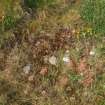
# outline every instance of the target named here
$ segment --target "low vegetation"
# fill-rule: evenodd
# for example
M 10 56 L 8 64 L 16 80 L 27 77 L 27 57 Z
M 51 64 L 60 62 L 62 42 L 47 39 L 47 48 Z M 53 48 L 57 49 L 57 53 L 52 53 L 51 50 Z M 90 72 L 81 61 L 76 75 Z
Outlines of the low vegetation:
M 83 19 L 91 25 L 92 25 L 92 26 L 96 32 L 103 33 L 105 33 L 105 29 L 104 31 L 105 26 L 105 22 L 104 18 L 105 12 L 105 0 L 99 0 L 101 1 L 96 0 L 92 1 L 93 0 L 83 0 L 82 4 L 83 2 L 83 5 L 81 7 L 81 15 Z
M 104 17 L 104 4 L 105 0 L 50 0 L 1 0 L 0 3 L 0 66 L 0 105 L 63 105 L 105 105 L 105 54 Z

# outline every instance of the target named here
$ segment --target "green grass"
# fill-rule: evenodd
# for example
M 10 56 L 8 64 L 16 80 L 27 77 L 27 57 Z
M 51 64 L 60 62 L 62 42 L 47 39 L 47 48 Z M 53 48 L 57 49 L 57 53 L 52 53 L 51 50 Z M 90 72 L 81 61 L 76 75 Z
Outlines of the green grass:
M 13 28 L 15 25 L 15 21 L 14 17 L 10 16 L 6 16 L 4 19 L 3 24 L 2 22 L 4 29 L 2 30 L 7 30 Z
M 101 1 L 96 0 L 92 1 L 93 0 L 83 0 L 81 3 L 81 16 L 87 23 L 91 24 L 95 31 L 96 32 L 101 33 L 105 33 L 105 29 L 104 31 L 105 25 L 105 19 L 104 21 L 105 13 L 105 0 L 99 0 Z

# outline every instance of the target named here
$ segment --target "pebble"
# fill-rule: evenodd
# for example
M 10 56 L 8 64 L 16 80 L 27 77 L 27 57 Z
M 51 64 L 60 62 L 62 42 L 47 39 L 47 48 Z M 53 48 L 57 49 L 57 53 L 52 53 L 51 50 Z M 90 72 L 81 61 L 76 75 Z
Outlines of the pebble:
M 49 60 L 48 56 L 44 56 L 44 62 L 47 63 L 48 63 L 48 58 Z
M 34 79 L 34 75 L 32 75 L 28 77 L 28 81 L 32 82 Z
M 55 56 L 51 56 L 50 58 L 49 56 L 49 63 L 53 65 L 56 65 L 57 63 L 57 58 Z
M 23 71 L 25 74 L 29 74 L 29 73 L 31 69 L 31 64 L 27 64 L 27 65 L 23 67 Z

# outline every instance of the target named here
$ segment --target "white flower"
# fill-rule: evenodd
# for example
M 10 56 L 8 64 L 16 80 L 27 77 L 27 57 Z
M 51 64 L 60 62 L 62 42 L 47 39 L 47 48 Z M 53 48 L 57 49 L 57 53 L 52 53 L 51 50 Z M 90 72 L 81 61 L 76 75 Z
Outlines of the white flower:
M 25 74 L 29 74 L 29 73 L 31 69 L 31 64 L 27 64 L 27 65 L 23 67 L 23 71 Z
M 63 60 L 65 63 L 69 63 L 70 62 L 69 51 L 68 49 L 64 55 Z
M 65 63 L 69 63 L 70 62 L 70 58 L 68 56 L 64 56 L 63 59 L 63 60 Z
M 81 73 L 79 74 L 82 76 L 85 74 Z
M 55 56 L 51 56 L 49 59 L 50 64 L 55 65 L 57 64 L 57 58 Z
M 94 56 L 95 54 L 95 50 L 91 50 L 90 53 L 91 56 Z
M 69 54 L 70 53 L 69 50 L 66 50 L 66 54 Z
M 94 56 L 96 54 L 96 50 L 94 46 L 93 47 L 90 52 L 89 54 L 92 56 Z

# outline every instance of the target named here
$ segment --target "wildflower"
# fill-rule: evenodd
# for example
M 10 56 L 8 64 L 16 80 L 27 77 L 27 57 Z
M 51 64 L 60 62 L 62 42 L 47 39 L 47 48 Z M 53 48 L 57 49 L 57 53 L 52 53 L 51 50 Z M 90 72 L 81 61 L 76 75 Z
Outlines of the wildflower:
M 90 52 L 89 54 L 92 56 L 96 55 L 95 54 L 95 49 L 93 48 Z
M 92 32 L 92 28 L 87 28 L 87 32 L 90 33 L 88 32 Z
M 70 62 L 69 51 L 68 49 L 64 55 L 63 60 L 65 63 L 69 63 Z
M 90 55 L 95 55 L 95 52 L 94 51 L 90 51 Z

